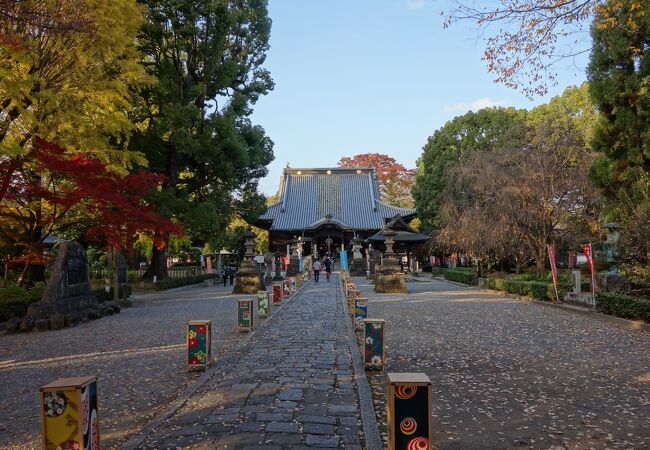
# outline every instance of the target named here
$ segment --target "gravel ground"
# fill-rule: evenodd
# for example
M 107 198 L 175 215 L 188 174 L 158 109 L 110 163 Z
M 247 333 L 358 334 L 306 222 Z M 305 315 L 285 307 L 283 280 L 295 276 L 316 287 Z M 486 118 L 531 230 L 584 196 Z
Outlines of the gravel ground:
M 38 392 L 39 387 L 61 377 L 98 375 L 102 445 L 106 448 L 116 447 L 130 435 L 143 427 L 186 387 L 200 376 L 198 372 L 187 373 L 185 367 L 185 321 L 192 319 L 207 319 L 213 321 L 213 356 L 218 358 L 233 349 L 246 335 L 235 332 L 236 314 L 236 297 L 228 292 L 233 288 L 193 286 L 174 291 L 143 295 L 131 308 L 125 309 L 119 314 L 63 330 L 0 336 L 0 448 L 5 449 L 40 448 L 40 426 Z
M 368 317 L 386 319 L 386 372 L 425 372 L 433 382 L 433 443 L 439 449 L 497 448 L 554 448 L 559 449 L 650 448 L 650 332 L 623 330 L 604 320 L 435 280 L 408 283 L 410 295 L 374 294 L 367 280 L 359 278 L 356 282 L 369 300 Z M 385 374 L 369 375 L 379 425 L 385 425 Z

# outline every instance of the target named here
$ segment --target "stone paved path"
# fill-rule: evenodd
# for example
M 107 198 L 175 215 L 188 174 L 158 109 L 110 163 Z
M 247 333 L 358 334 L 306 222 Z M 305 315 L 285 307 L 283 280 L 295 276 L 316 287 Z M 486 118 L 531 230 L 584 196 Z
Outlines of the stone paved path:
M 363 444 L 349 343 L 346 339 L 342 307 L 337 286 L 337 279 L 334 275 L 331 282 L 310 283 L 303 288 L 293 300 L 283 306 L 269 324 L 256 335 L 233 363 L 220 368 L 179 410 L 149 434 L 139 447 L 160 449 L 177 447 L 238 449 L 269 448 L 299 448 L 344 447 L 348 449 L 361 449 Z

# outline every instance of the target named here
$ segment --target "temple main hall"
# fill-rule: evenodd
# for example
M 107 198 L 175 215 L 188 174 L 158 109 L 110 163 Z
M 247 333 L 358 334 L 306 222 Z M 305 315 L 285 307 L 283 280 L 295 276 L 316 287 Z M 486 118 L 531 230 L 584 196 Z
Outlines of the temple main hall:
M 355 167 L 353 168 L 285 168 L 281 180 L 277 204 L 270 205 L 254 225 L 269 231 L 269 244 L 271 252 L 286 253 L 288 245 L 293 246 L 300 242 L 303 254 L 323 256 L 327 254 L 350 249 L 350 243 L 355 236 L 364 240 L 380 231 L 391 218 L 399 215 L 408 223 L 416 216 L 416 210 L 396 207 L 381 201 L 376 172 L 373 167 Z

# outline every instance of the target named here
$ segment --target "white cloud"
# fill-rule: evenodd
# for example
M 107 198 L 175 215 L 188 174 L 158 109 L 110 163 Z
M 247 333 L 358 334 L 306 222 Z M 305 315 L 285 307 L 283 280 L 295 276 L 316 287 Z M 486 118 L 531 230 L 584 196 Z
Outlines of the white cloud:
M 424 6 L 426 2 L 425 0 L 408 0 L 407 4 L 407 8 L 410 10 L 415 10 L 420 8 Z
M 452 105 L 447 105 L 443 108 L 445 112 L 457 112 L 476 111 L 485 108 L 496 107 L 500 106 L 504 107 L 509 105 L 508 101 L 504 100 L 493 100 L 489 98 L 481 98 L 470 102 L 464 102 Z

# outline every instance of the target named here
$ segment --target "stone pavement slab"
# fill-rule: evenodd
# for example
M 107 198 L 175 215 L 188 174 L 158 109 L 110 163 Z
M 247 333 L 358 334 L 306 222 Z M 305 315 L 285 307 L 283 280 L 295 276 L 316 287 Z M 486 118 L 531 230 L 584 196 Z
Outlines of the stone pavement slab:
M 345 331 L 345 319 L 336 276 L 330 282 L 310 283 L 297 293 L 295 298 L 281 308 L 271 322 L 252 339 L 231 364 L 224 365 L 195 392 L 182 407 L 161 424 L 147 434 L 139 448 L 169 448 L 203 446 L 214 448 L 242 449 L 263 446 L 286 448 L 361 448 L 363 441 L 357 396 L 354 389 L 352 359 Z

